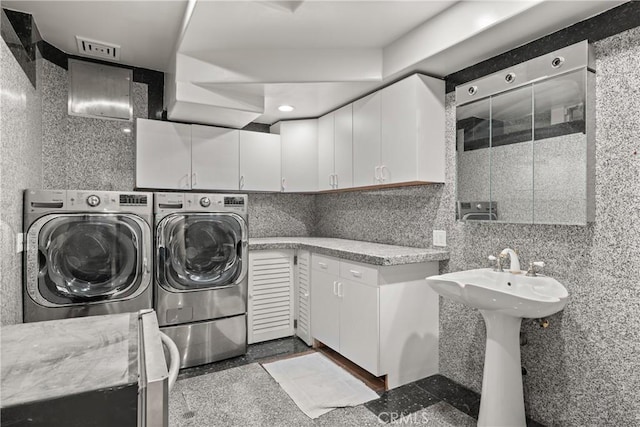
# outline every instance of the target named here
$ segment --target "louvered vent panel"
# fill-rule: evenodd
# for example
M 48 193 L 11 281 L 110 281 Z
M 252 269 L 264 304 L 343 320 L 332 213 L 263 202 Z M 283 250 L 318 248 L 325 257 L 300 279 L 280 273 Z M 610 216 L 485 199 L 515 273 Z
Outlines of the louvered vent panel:
M 250 300 L 248 317 L 249 325 L 249 332 L 248 343 L 254 343 L 293 335 L 293 303 L 292 299 L 293 281 L 293 257 L 291 251 L 258 251 L 250 254 L 249 290 Z
M 310 286 L 311 282 L 310 253 L 307 251 L 298 251 L 298 268 L 297 272 L 298 276 L 298 313 L 296 335 L 309 345 L 312 345 L 311 332 L 311 328 Z

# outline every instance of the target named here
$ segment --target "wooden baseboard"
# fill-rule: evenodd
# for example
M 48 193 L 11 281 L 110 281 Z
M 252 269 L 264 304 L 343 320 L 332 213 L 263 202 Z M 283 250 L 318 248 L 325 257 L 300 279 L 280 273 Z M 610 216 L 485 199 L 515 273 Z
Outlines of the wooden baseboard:
M 376 377 L 372 374 L 362 368 L 344 357 L 335 351 L 316 340 L 314 340 L 314 348 L 319 352 L 323 354 L 337 364 L 357 378 L 365 383 L 369 387 L 379 394 L 387 390 L 387 385 L 386 376 Z M 318 346 L 316 348 L 316 341 Z

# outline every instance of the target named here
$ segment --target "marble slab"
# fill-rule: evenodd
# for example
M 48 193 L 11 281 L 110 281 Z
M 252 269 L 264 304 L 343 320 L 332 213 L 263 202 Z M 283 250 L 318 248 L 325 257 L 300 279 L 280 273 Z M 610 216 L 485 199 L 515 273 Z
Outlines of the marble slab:
M 1 382 L 2 408 L 40 401 L 49 400 L 80 393 L 121 387 L 138 382 L 138 325 L 136 313 L 96 316 L 5 326 L 1 328 Z
M 305 249 L 319 254 L 337 257 L 342 259 L 369 264 L 385 266 L 448 260 L 449 254 L 448 250 L 408 247 L 351 240 L 332 238 L 298 237 L 277 237 L 273 238 L 249 238 L 249 250 Z

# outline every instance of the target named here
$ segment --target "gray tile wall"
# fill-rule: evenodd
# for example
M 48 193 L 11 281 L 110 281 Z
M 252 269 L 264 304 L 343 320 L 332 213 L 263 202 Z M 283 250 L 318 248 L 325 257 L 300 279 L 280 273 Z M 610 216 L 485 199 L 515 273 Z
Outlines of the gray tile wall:
M 22 232 L 22 210 L 23 190 L 27 188 L 36 188 L 42 186 L 42 149 L 41 96 L 40 89 L 42 60 L 38 58 L 36 62 L 36 81 L 38 85 L 35 89 L 5 43 L 4 38 L 0 43 L 1 126 L 0 139 L 1 148 L 0 167 L 0 203 L 1 207 L 0 232 L 1 239 L 0 244 L 0 325 L 22 323 L 22 267 L 21 254 L 16 253 L 16 235 Z
M 507 247 L 518 248 L 525 266 L 531 260 L 546 261 L 546 273 L 557 278 L 570 292 L 570 301 L 564 311 L 550 318 L 550 326 L 544 330 L 534 320 L 524 320 L 522 329 L 529 341 L 522 349 L 522 361 L 528 372 L 524 379 L 526 409 L 533 419 L 549 425 L 585 426 L 590 425 L 640 425 L 640 242 L 640 73 L 637 66 L 640 53 L 640 27 L 596 43 L 597 96 L 596 167 L 596 220 L 587 227 L 576 226 L 461 224 L 455 222 L 455 101 L 452 94 L 446 98 L 447 142 L 447 184 L 383 191 L 317 195 L 317 235 L 430 247 L 432 229 L 446 229 L 451 259 L 441 265 L 442 272 L 484 267 L 486 256 Z M 485 329 L 479 312 L 441 298 L 440 373 L 477 391 L 481 391 Z
M 248 196 L 249 216 L 249 237 L 274 237 L 278 236 L 287 237 L 305 237 L 313 235 L 315 219 L 315 196 L 298 194 L 281 194 L 253 193 Z
M 43 151 L 44 189 L 88 189 L 111 190 L 133 190 L 135 183 L 135 122 L 97 119 L 67 115 L 68 83 L 67 70 L 45 60 L 44 64 L 43 99 Z M 133 117 L 148 118 L 147 95 L 147 84 L 133 82 Z M 130 128 L 132 133 L 123 132 L 123 128 Z
M 120 121 L 95 119 L 67 115 L 68 86 L 66 70 L 44 59 L 43 106 L 43 154 L 44 188 L 59 189 L 132 190 L 135 185 L 135 129 L 133 123 Z M 308 236 L 312 233 L 314 221 L 314 196 L 293 194 L 250 194 L 250 237 L 288 236 Z M 147 84 L 133 83 L 134 117 L 147 118 Z M 125 134 L 122 129 L 127 126 L 134 130 L 129 134 Z

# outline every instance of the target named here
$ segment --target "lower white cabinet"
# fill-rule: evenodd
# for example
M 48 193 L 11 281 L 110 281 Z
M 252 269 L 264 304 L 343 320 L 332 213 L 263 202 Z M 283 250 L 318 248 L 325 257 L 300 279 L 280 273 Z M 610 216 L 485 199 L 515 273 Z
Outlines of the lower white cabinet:
M 377 376 L 383 374 L 380 368 L 379 347 L 379 290 L 377 286 L 342 279 L 339 283 L 338 296 L 340 300 L 340 353 L 349 360 L 356 361 L 358 365 Z
M 368 284 L 347 280 L 339 274 L 341 264 L 351 266 L 350 270 L 357 271 L 354 264 L 339 261 L 335 259 L 314 254 L 313 258 L 312 285 L 312 316 L 313 322 L 312 337 L 336 351 L 376 376 L 381 375 L 379 365 L 379 290 L 376 283 Z
M 249 251 L 248 322 L 248 344 L 294 335 L 294 250 L 264 250 L 264 251 Z
M 432 262 L 392 266 L 375 266 L 342 260 L 313 253 L 311 275 L 311 303 L 312 337 L 376 376 L 386 376 L 387 388 L 393 388 L 438 373 L 438 354 L 439 315 L 438 295 L 425 283 L 424 278 L 438 273 L 438 262 Z
M 314 270 L 312 273 L 311 291 L 312 289 L 311 312 L 311 316 L 313 321 L 312 330 L 312 337 L 320 341 L 326 345 L 338 351 L 340 347 L 340 301 L 337 295 L 337 289 L 338 277 L 334 275 L 321 271 Z

